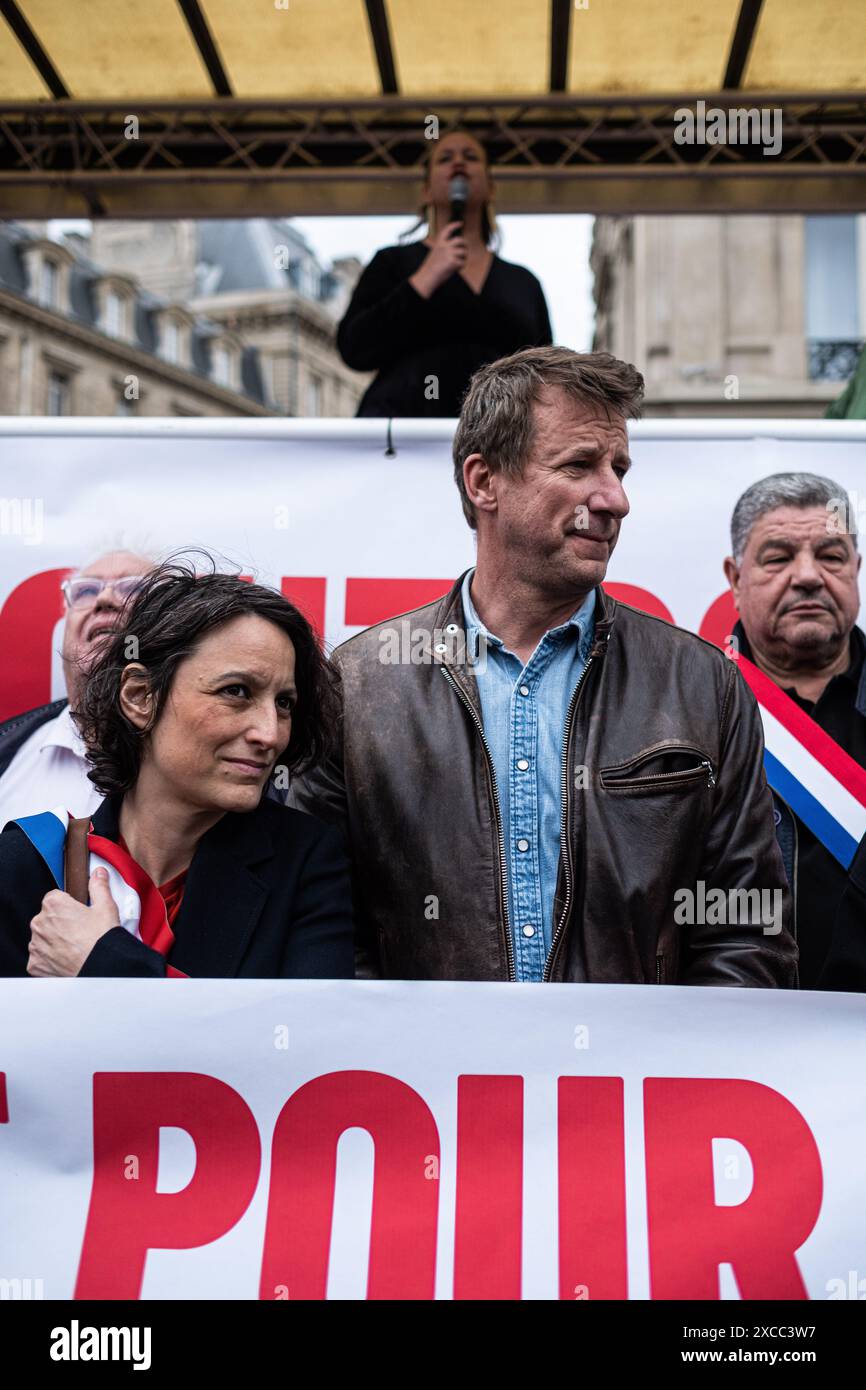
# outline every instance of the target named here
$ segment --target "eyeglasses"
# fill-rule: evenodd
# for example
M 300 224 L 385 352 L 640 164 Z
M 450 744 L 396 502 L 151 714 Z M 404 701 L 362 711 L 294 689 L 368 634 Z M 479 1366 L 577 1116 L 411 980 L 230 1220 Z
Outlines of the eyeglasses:
M 104 579 L 93 576 L 83 576 L 65 580 L 61 586 L 67 605 L 71 609 L 82 609 L 94 606 L 106 588 L 111 588 L 117 600 L 122 604 L 133 594 L 144 581 L 145 576 L 136 575 L 110 579 Z

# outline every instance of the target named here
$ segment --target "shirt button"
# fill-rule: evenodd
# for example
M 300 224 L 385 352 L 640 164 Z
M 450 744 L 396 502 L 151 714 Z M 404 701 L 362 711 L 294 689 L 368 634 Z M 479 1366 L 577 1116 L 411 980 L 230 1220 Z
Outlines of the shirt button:
M 532 937 L 535 933 L 535 929 L 533 925 L 527 923 L 522 929 L 523 935 L 526 937 Z
M 524 771 L 529 768 L 529 764 L 528 760 L 524 758 L 517 759 L 516 765 L 519 770 Z
M 523 696 L 529 696 L 529 686 L 524 685 L 519 688 L 519 693 Z
M 519 851 L 524 852 L 529 849 L 529 841 L 525 839 L 519 839 L 517 842 L 517 847 Z

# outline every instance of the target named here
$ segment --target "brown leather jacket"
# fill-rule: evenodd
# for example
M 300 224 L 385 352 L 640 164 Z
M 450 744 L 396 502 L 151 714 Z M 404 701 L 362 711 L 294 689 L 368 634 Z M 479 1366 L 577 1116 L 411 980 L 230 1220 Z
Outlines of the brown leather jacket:
M 544 980 L 779 987 L 795 987 L 797 949 L 790 932 L 790 898 L 774 830 L 771 798 L 764 775 L 762 727 L 756 702 L 734 666 L 719 650 L 691 634 L 618 602 L 598 589 L 594 645 L 572 701 L 563 759 L 562 841 L 555 905 L 555 928 Z M 360 939 L 360 973 L 389 978 L 502 981 L 515 978 L 495 777 L 484 739 L 478 687 L 466 656 L 460 578 L 445 598 L 358 634 L 333 654 L 342 675 L 344 710 L 341 753 L 291 787 L 289 803 L 344 826 L 351 848 Z M 763 902 L 779 909 L 785 925 L 764 931 L 754 895 L 723 911 L 721 923 L 688 924 L 687 889 L 699 906 L 712 889 L 769 890 Z M 692 916 L 719 916 L 713 908 Z

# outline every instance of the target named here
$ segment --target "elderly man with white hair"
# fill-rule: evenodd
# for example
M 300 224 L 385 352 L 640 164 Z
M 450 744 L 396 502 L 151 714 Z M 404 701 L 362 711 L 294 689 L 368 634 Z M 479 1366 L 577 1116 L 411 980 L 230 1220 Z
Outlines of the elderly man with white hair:
M 853 508 L 846 491 L 831 479 L 807 473 L 780 473 L 755 482 L 738 500 L 731 519 L 732 555 L 723 562 L 740 618 L 734 629 L 738 653 L 750 660 L 862 767 L 866 767 L 866 637 L 856 624 L 860 605 L 858 578 L 861 563 Z M 858 984 L 841 982 L 837 971 L 826 974 L 836 911 L 848 883 L 847 870 L 774 788 L 777 835 L 795 898 L 795 926 L 800 952 L 800 988 L 859 988 Z
M 16 716 L 0 724 L 0 829 L 12 818 L 35 814 L 49 806 L 62 805 L 76 817 L 90 815 L 103 798 L 90 781 L 83 742 L 72 718 L 83 678 L 103 637 L 117 626 L 123 604 L 155 563 L 149 558 L 122 549 L 101 555 L 63 583 L 66 610 L 62 654 L 68 696 Z

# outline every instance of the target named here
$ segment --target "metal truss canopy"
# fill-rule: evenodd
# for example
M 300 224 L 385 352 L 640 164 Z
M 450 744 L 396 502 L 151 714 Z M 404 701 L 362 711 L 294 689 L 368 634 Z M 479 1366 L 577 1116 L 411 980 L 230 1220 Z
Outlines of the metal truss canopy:
M 497 208 L 508 212 L 833 212 L 866 210 L 866 98 L 865 94 L 787 95 L 729 91 L 716 94 L 578 99 L 562 93 L 508 100 L 387 98 L 350 102 L 252 102 L 229 98 L 187 103 L 103 103 L 63 101 L 0 104 L 0 215 L 7 217 L 106 216 L 117 217 L 407 213 L 416 205 L 433 115 L 440 133 L 457 126 L 474 131 L 487 145 L 497 184 Z M 676 112 L 696 109 L 700 100 L 707 111 L 781 110 L 781 148 L 769 155 L 759 143 L 678 144 Z

